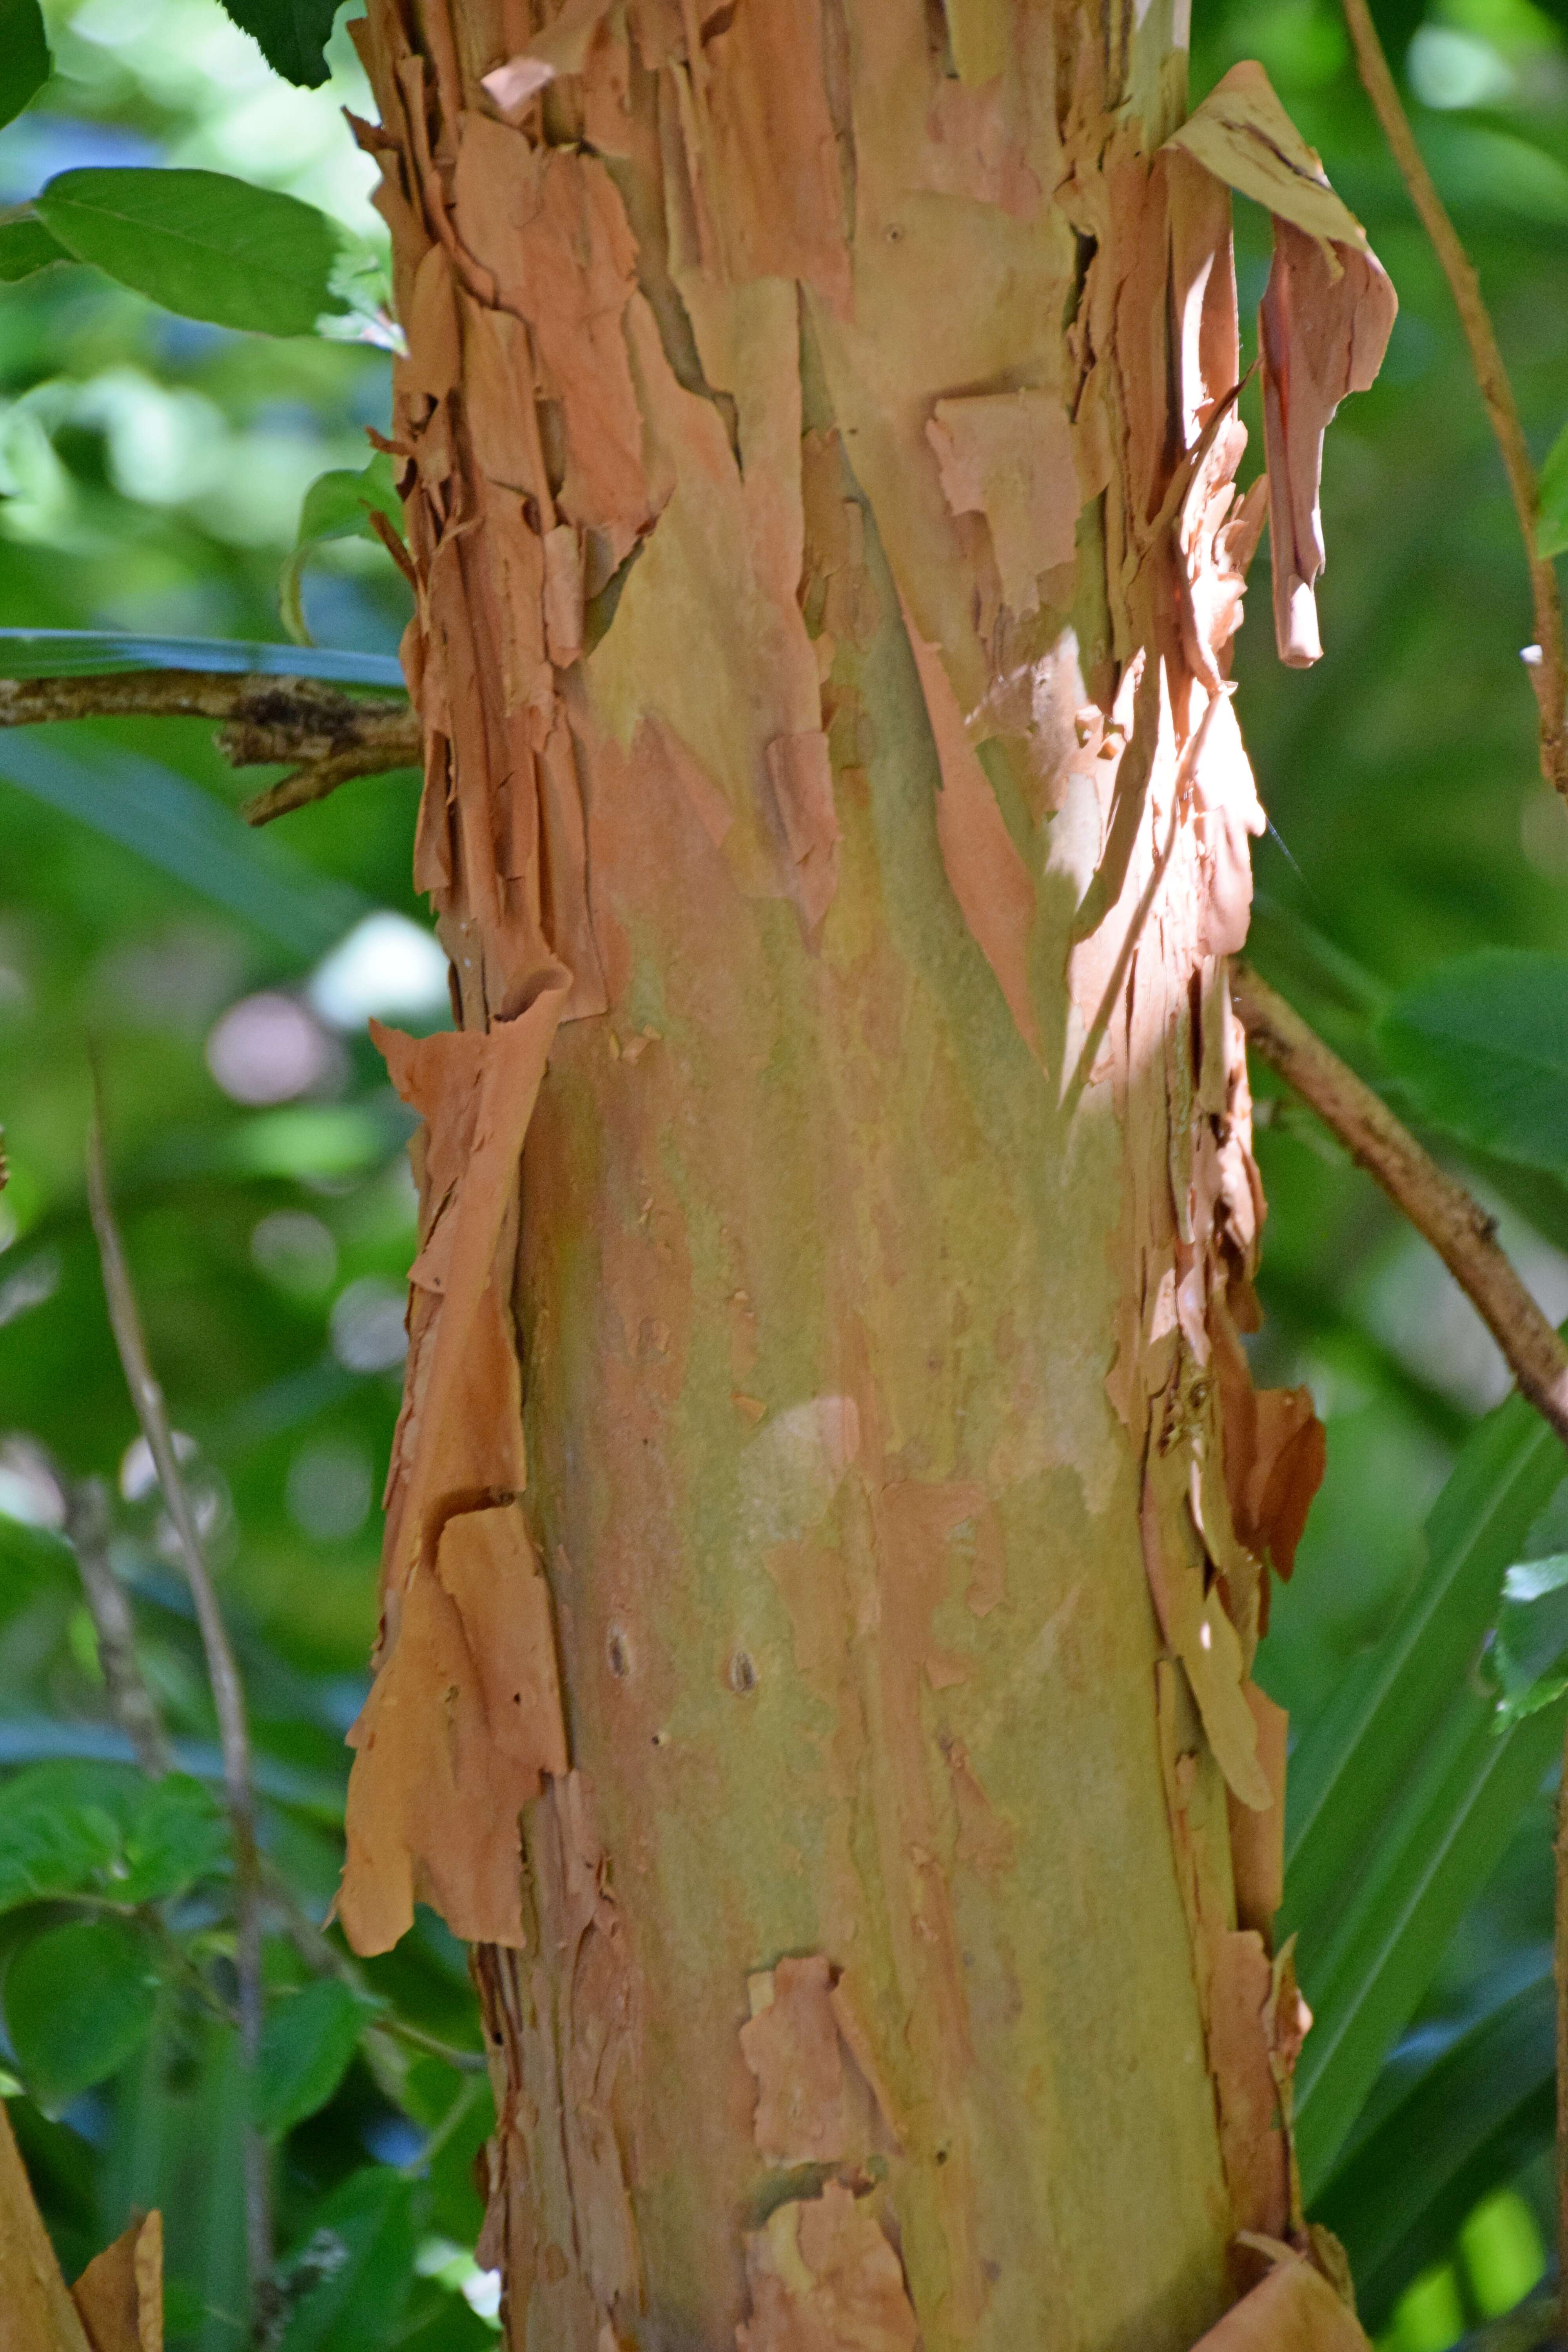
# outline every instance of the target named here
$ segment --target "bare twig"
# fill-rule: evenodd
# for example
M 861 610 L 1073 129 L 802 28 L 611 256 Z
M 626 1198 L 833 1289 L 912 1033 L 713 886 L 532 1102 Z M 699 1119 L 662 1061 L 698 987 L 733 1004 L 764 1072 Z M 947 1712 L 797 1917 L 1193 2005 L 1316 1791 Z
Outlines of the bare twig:
M 1445 1172 L 1373 1092 L 1315 1035 L 1290 1006 L 1239 960 L 1231 965 L 1232 1002 L 1253 1047 L 1320 1116 L 1438 1254 L 1482 1318 L 1517 1380 L 1521 1391 L 1568 1445 L 1568 1348 L 1524 1286 L 1495 1238 L 1495 1223 L 1460 1183 Z
M 1568 799 L 1568 667 L 1565 663 L 1562 604 L 1554 567 L 1537 550 L 1537 482 L 1512 388 L 1474 268 L 1423 160 L 1366 0 L 1343 0 L 1344 12 L 1363 81 L 1417 213 L 1450 286 L 1486 411 L 1502 457 L 1524 542 L 1532 593 L 1539 656 L 1530 670 L 1539 704 L 1542 772 L 1548 783 Z
M 242 812 L 256 825 L 324 796 L 351 778 L 419 764 L 422 755 L 418 722 L 404 697 L 351 695 L 306 678 L 156 669 L 107 674 L 0 681 L 0 728 L 103 717 L 146 716 L 202 717 L 222 722 L 216 743 L 234 768 L 300 761 L 300 769 L 254 798 Z
M 112 1709 L 131 1743 L 141 1769 L 151 1779 L 160 1779 L 173 1769 L 174 1759 L 160 1716 L 136 1656 L 133 1622 L 129 1600 L 112 1568 L 109 1552 L 109 1507 L 103 1483 L 96 1478 L 75 1480 L 58 1473 L 66 1513 L 64 1533 L 76 1557 L 87 1606 L 93 1622 L 100 1661 Z
M 371 742 L 345 748 L 294 771 L 243 804 L 240 813 L 247 824 L 261 826 L 291 811 L 329 796 L 340 784 L 362 775 L 384 772 L 391 769 L 419 764 L 422 753 L 412 736 L 406 743 L 397 740 L 397 757 L 389 756 L 386 745 Z
M 259 2058 L 262 2015 L 261 1961 L 261 1868 L 256 1837 L 249 1738 L 243 1690 L 176 1454 L 163 1393 L 152 1369 L 137 1303 L 110 1201 L 96 1070 L 87 1149 L 87 1186 L 90 1215 L 100 1251 L 109 1319 L 131 1394 L 176 1537 L 200 1631 L 218 1725 L 226 1798 L 236 1851 L 237 1968 L 240 2053 L 244 2073 L 253 2074 Z M 262 2290 L 272 2265 L 271 2229 L 266 2147 L 258 2134 L 247 2125 L 245 2142 L 247 2246 L 252 2289 Z

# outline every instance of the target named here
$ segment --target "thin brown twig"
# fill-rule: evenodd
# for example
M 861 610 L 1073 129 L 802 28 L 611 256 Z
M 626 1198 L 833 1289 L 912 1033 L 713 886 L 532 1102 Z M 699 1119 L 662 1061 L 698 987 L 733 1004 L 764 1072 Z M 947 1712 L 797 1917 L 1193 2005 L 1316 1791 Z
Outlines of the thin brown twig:
M 1436 1251 L 1485 1323 L 1524 1394 L 1568 1446 L 1568 1348 L 1522 1283 L 1496 1238 L 1495 1222 L 1462 1185 L 1446 1172 L 1365 1083 L 1322 1043 L 1288 1003 L 1243 961 L 1233 961 L 1230 974 L 1232 1003 L 1253 1047 L 1321 1118 L 1400 1210 Z
M 242 2069 L 252 2076 L 259 2060 L 262 2013 L 261 1956 L 261 1862 L 256 1838 L 249 1738 L 243 1688 L 207 1566 L 194 1510 L 179 1465 L 163 1393 L 151 1365 L 138 1305 L 110 1200 L 97 1069 L 87 1144 L 87 1186 L 90 1216 L 99 1246 L 109 1319 L 129 1389 L 177 1539 L 198 1622 L 218 1725 L 226 1802 L 235 1843 L 237 2007 Z M 272 2244 L 267 2150 L 258 2134 L 247 2124 L 245 2137 L 247 2249 L 253 2291 L 263 2292 L 271 2268 Z
M 351 778 L 418 765 L 423 756 L 417 719 L 404 697 L 352 695 L 307 678 L 160 669 L 18 680 L 0 680 L 0 728 L 105 717 L 146 716 L 201 717 L 220 721 L 217 746 L 233 768 L 301 762 L 295 772 L 254 797 L 241 811 L 247 823 L 258 825 L 322 797 Z
M 76 1480 L 56 1470 L 65 1508 L 64 1533 L 76 1559 L 86 1603 L 93 1622 L 100 1667 L 113 1713 L 130 1741 L 139 1767 L 149 1779 L 159 1780 L 174 1769 L 174 1758 L 160 1715 L 136 1655 L 133 1621 L 128 1596 L 114 1572 L 109 1552 L 109 1506 L 102 1481 L 93 1478 Z
M 1562 604 L 1554 566 L 1537 548 L 1537 480 L 1511 384 L 1475 270 L 1425 163 L 1365 0 L 1342 0 L 1361 79 L 1452 292 L 1481 395 L 1503 461 L 1524 544 L 1533 599 L 1538 656 L 1530 671 L 1540 709 L 1541 767 L 1546 782 L 1568 800 L 1568 664 L 1565 660 Z

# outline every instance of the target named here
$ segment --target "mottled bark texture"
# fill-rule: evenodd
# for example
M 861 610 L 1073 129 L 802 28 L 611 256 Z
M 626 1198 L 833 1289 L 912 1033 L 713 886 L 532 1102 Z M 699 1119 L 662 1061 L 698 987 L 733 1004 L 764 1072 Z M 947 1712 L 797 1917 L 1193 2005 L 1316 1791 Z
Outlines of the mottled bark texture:
M 377 1683 L 358 1727 L 342 1917 L 360 1949 L 384 1948 L 426 1898 L 474 1945 L 500 2106 L 487 2233 L 515 2352 L 1184 2351 L 1217 2322 L 1230 2341 L 1360 2341 L 1294 2199 L 1286 2119 L 1301 2009 L 1268 1929 L 1278 1898 L 1284 1721 L 1249 1679 L 1269 1560 L 1287 1572 L 1321 1452 L 1305 1396 L 1253 1393 L 1242 1353 L 1259 1217 L 1243 1049 L 1223 966 L 1246 932 L 1258 807 L 1226 677 L 1263 496 L 1236 494 L 1237 344 L 1228 199 L 1252 142 L 1302 243 L 1276 289 L 1271 395 L 1293 503 L 1281 607 L 1298 658 L 1307 642 L 1321 422 L 1367 357 L 1343 323 L 1373 282 L 1356 226 L 1269 126 L 1261 77 L 1184 146 L 1184 58 L 1167 0 L 572 0 L 549 22 L 522 0 L 374 0 L 362 27 L 409 355 L 397 364 L 395 430 L 419 602 L 405 656 L 427 749 L 416 864 L 454 961 L 457 1034 L 384 1041 L 397 1087 L 424 1117 L 407 1394 L 392 1470 Z M 1301 221 L 1295 180 L 1334 212 Z

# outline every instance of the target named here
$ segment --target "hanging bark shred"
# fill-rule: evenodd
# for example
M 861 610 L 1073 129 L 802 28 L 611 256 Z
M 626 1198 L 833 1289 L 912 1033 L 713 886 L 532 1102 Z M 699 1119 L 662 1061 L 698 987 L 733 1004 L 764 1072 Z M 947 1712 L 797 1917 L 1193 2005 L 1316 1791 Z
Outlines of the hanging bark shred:
M 93 2352 L 163 2352 L 162 2223 L 157 2211 L 135 2219 L 121 2236 L 93 2260 L 72 2286 L 71 2294 Z
M 4 2104 L 0 2101 L 0 2343 L 6 2352 L 163 2352 L 162 2223 L 158 2212 L 137 2216 L 120 2237 L 92 2260 L 68 2291 L 38 2210 Z
M 608 1014 L 598 1053 L 661 1102 L 665 1020 L 628 1006 L 637 875 L 651 845 L 721 939 L 752 908 L 819 969 L 876 955 L 847 881 L 848 822 L 880 757 L 867 680 L 893 634 L 925 707 L 935 841 L 981 991 L 1001 1006 L 1016 1088 L 1044 1088 L 1069 1137 L 1119 1130 L 1121 1305 L 1109 1380 L 1162 1645 L 1153 1690 L 1166 1810 L 1217 2117 L 1216 2196 L 1280 2258 L 1204 2345 L 1363 2343 L 1300 2222 L 1288 2095 L 1300 2022 L 1286 1957 L 1275 1955 L 1285 1724 L 1251 1679 L 1271 1570 L 1288 1576 L 1323 1454 L 1304 1391 L 1253 1392 L 1243 1355 L 1262 1215 L 1243 1049 L 1223 964 L 1246 934 L 1260 806 L 1231 707 L 1230 655 L 1266 491 L 1236 487 L 1245 446 L 1227 187 L 1268 204 L 1278 226 L 1263 335 L 1278 632 L 1286 659 L 1315 658 L 1321 432 L 1342 393 L 1372 380 L 1394 313 L 1388 283 L 1256 68 L 1237 68 L 1184 126 L 1169 75 L 1127 105 L 1142 36 L 1108 58 L 1073 10 L 948 0 L 944 35 L 919 7 L 750 0 L 701 16 L 689 0 L 571 0 L 553 15 L 505 0 L 373 0 L 359 39 L 382 119 L 360 132 L 379 163 L 408 354 L 395 364 L 394 429 L 417 601 L 404 660 L 426 740 L 415 878 L 436 900 L 462 1026 L 449 1037 L 378 1039 L 421 1128 L 406 1390 L 389 1476 L 376 1682 L 357 1726 L 341 1916 L 358 1949 L 384 1949 L 427 1899 L 474 1943 L 498 2104 L 483 2256 L 505 2269 L 510 2339 L 600 2352 L 632 2339 L 647 2298 L 638 2217 L 679 2204 L 657 2118 L 637 2105 L 653 1843 L 623 1829 L 614 1873 L 567 1731 L 558 1655 L 583 1634 L 573 1563 L 540 1541 L 523 1453 L 517 1301 L 521 1161 L 552 1054 L 589 1066 L 574 1028 Z M 756 1322 L 742 1275 L 732 1286 L 728 1396 L 739 1491 L 792 1629 L 801 1687 L 866 1739 L 867 1821 L 891 1917 L 887 1973 L 864 1979 L 844 1940 L 754 1951 L 736 1979 L 707 2139 L 742 2133 L 768 2216 L 691 2294 L 730 2311 L 742 2352 L 937 2351 L 973 2341 L 997 2288 L 966 2097 L 975 2062 L 962 1905 L 1019 1876 L 1020 1823 L 993 1801 L 984 1720 L 931 1740 L 931 1707 L 984 1696 L 972 1652 L 1011 1601 L 995 1470 L 947 1469 L 910 1452 L 866 1351 L 806 1407 L 758 1394 Z M 604 1410 L 658 1469 L 656 1433 L 684 1374 L 683 1229 L 654 1191 L 602 1220 L 607 1332 L 625 1296 L 645 1303 L 603 1355 Z M 858 1622 L 833 1619 L 817 1528 L 841 1500 L 870 1565 Z M 1039 1628 L 1017 1670 L 1043 1676 L 1072 1641 L 1078 1588 Z M 638 1643 L 609 1618 L 608 1675 L 640 1690 Z M 727 1690 L 752 1704 L 757 1665 L 739 1646 L 722 1663 Z M 880 1662 L 872 1696 L 851 1676 L 872 1628 Z M 779 2203 L 780 2166 L 827 2176 Z
M 1320 159 L 1297 132 L 1258 65 L 1242 62 L 1228 72 L 1173 139 L 1217 179 L 1268 207 L 1274 221 L 1275 257 L 1259 314 L 1276 634 L 1280 658 L 1293 667 L 1308 667 L 1322 656 L 1313 585 L 1325 562 L 1319 499 L 1323 436 L 1346 394 L 1369 389 L 1381 366 L 1397 309 L 1395 293 L 1356 219 L 1331 190 Z

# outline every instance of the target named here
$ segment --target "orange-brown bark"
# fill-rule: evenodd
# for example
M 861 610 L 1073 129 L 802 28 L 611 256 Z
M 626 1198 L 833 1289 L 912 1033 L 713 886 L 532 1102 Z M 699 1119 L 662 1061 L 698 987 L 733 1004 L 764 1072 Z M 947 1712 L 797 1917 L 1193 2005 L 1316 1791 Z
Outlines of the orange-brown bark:
M 534 13 L 520 0 L 374 0 L 363 34 L 409 356 L 397 364 L 395 428 L 419 603 L 405 654 L 427 746 L 416 865 L 453 959 L 459 1034 L 385 1044 L 398 1086 L 426 1116 L 407 1400 L 391 1473 L 379 1674 L 357 1739 L 342 1917 L 364 1949 L 393 1941 L 423 1895 L 474 1939 L 499 2095 L 486 2252 L 504 2268 L 513 2345 L 954 2352 L 1059 2341 L 1184 2352 L 1234 2299 L 1238 2231 L 1310 2252 L 1292 2186 L 1289 2079 L 1300 2027 L 1288 1958 L 1268 1951 L 1282 1818 L 1282 1722 L 1250 1680 L 1269 1565 L 1287 1574 L 1322 1457 L 1304 1396 L 1254 1396 L 1242 1355 L 1262 1209 L 1224 960 L 1245 938 L 1258 803 L 1232 709 L 1227 665 L 1264 493 L 1243 496 L 1227 180 L 1245 187 L 1272 99 L 1257 77 L 1186 127 L 1167 8 L 899 0 L 632 0 Z M 1293 289 L 1268 367 L 1288 438 L 1289 655 L 1304 650 L 1318 439 L 1334 394 L 1292 236 L 1320 237 L 1328 286 L 1377 287 L 1363 239 L 1310 162 L 1269 189 Z M 1298 2255 L 1270 2297 L 1321 2317 Z

